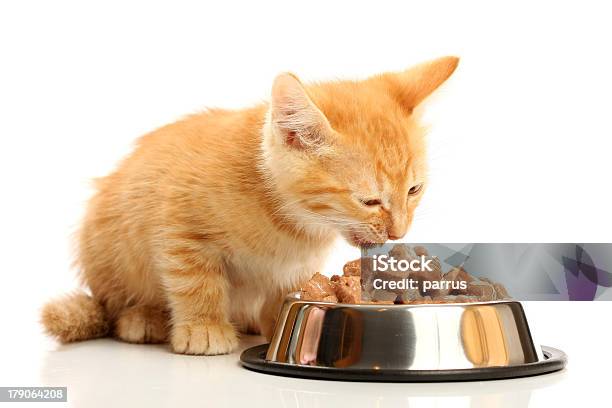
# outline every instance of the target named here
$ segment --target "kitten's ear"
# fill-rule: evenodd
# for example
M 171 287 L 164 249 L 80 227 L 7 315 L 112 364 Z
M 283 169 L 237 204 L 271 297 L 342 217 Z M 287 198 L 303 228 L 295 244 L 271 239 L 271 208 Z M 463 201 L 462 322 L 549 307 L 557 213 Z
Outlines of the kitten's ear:
M 422 63 L 400 73 L 386 74 L 391 83 L 391 91 L 394 96 L 406 111 L 410 112 L 443 83 L 446 81 L 455 70 L 459 62 L 459 58 L 452 56 L 449 56 Z
M 273 83 L 270 110 L 270 116 L 271 124 L 287 146 L 302 150 L 316 149 L 324 144 L 327 138 L 331 133 L 331 127 L 327 119 L 311 100 L 297 77 L 289 73 L 284 73 L 277 76 Z

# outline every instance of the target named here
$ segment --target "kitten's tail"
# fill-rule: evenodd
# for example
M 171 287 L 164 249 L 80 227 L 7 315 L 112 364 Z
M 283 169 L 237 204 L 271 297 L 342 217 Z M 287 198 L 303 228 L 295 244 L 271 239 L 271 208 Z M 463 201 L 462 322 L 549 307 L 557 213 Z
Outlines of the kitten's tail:
M 47 334 L 56 337 L 60 342 L 65 343 L 102 337 L 109 333 L 109 325 L 103 306 L 93 298 L 84 292 L 76 292 L 50 302 L 43 307 L 41 317 L 41 322 Z

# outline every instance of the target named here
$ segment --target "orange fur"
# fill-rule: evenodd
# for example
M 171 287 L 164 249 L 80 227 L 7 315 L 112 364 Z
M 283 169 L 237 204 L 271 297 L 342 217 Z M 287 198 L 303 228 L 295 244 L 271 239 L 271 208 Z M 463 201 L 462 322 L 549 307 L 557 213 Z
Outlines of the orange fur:
M 82 293 L 75 293 L 61 298 L 47 304 L 42 310 L 41 319 L 47 333 L 57 337 L 61 342 L 65 343 L 106 336 L 109 330 L 108 323 L 104 309 L 101 305 L 89 296 Z
M 294 289 L 319 269 L 338 233 L 356 245 L 403 237 L 409 227 L 426 182 L 425 141 L 413 109 L 451 75 L 459 60 L 448 56 L 402 72 L 379 75 L 363 81 L 340 81 L 303 86 L 293 74 L 282 74 L 274 81 L 271 102 L 240 111 L 210 110 L 156 130 L 140 139 L 134 152 L 122 162 L 114 173 L 99 181 L 97 192 L 89 203 L 79 238 L 79 263 L 83 282 L 91 290 L 93 299 L 88 307 L 98 319 L 100 309 L 118 337 L 131 342 L 163 342 L 168 324 L 170 342 L 175 352 L 191 354 L 218 354 L 230 352 L 237 346 L 237 330 L 245 331 L 257 328 L 269 336 L 282 294 Z M 42 320 L 48 331 L 66 341 L 84 339 L 102 333 L 100 324 L 84 325 L 87 316 L 58 317 L 51 309 L 73 310 L 75 299 L 48 305 Z

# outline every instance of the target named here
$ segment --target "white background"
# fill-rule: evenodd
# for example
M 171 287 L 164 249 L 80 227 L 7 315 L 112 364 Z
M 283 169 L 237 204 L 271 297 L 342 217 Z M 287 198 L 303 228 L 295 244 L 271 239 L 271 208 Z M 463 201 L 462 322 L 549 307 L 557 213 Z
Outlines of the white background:
M 425 119 L 430 123 L 431 184 L 407 239 L 417 242 L 610 242 L 610 176 L 612 68 L 610 11 L 604 2 L 386 2 L 216 2 L 158 2 L 8 1 L 0 3 L 0 241 L 3 261 L 0 306 L 3 327 L 0 342 L 0 385 L 70 385 L 74 406 L 103 404 L 104 398 L 75 378 L 89 378 L 75 367 L 99 366 L 109 349 L 137 354 L 129 368 L 131 377 L 147 384 L 148 363 L 188 365 L 187 371 L 159 378 L 182 384 L 181 395 L 224 402 L 238 402 L 241 395 L 253 405 L 249 392 L 235 393 L 254 378 L 236 367 L 236 355 L 194 363 L 161 349 L 119 345 L 106 340 L 62 348 L 42 337 L 36 321 L 38 308 L 46 298 L 75 288 L 70 239 L 90 193 L 90 179 L 107 174 L 122 156 L 128 153 L 135 138 L 157 127 L 206 107 L 243 107 L 267 98 L 272 78 L 281 71 L 292 70 L 304 80 L 363 77 L 383 71 L 403 69 L 419 61 L 445 55 L 461 56 L 461 64 L 451 81 L 430 100 Z M 479 394 L 473 385 L 454 385 L 452 397 L 439 397 L 439 387 L 414 385 L 406 395 L 393 385 L 360 388 L 363 404 L 426 406 L 499 405 L 561 406 L 604 398 L 606 369 L 612 361 L 609 355 L 611 303 L 527 303 L 530 321 L 541 342 L 564 349 L 570 356 L 569 369 L 548 379 L 485 383 L 500 388 L 497 399 Z M 289 399 L 269 399 L 285 406 L 325 405 L 332 400 L 310 389 L 357 391 L 352 387 L 296 380 L 257 380 L 258 390 L 271 389 L 269 397 L 292 389 Z M 189 394 L 190 382 L 180 376 L 198 376 L 200 365 L 216 361 L 212 375 L 228 374 L 209 394 Z M 325 272 L 331 273 L 357 252 L 340 243 Z M 96 380 L 117 387 L 116 366 L 103 366 Z M 533 388 L 530 398 L 516 400 L 517 393 Z M 542 391 L 536 381 L 549 381 Z

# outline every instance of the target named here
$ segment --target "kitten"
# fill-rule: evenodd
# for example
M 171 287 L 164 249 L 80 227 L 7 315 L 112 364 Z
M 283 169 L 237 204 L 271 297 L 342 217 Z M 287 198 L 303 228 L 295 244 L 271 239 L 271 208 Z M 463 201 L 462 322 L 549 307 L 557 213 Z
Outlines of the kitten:
M 281 74 L 274 80 L 270 102 L 239 111 L 212 110 L 186 118 L 141 137 L 133 153 L 121 162 L 117 170 L 97 183 L 97 192 L 90 201 L 80 232 L 78 260 L 83 284 L 91 290 L 91 296 L 79 292 L 45 305 L 41 318 L 47 332 L 65 343 L 113 334 L 123 340 L 136 343 L 169 342 L 176 353 L 213 355 L 227 353 L 237 348 L 239 331 L 271 335 L 276 315 L 284 294 L 297 289 L 320 268 L 338 234 L 356 246 L 402 238 L 411 224 L 414 211 L 426 187 L 425 137 L 412 110 L 452 74 L 459 60 L 452 56 L 424 63 L 403 72 L 378 75 L 362 81 L 342 81 L 304 85 L 293 74 Z

